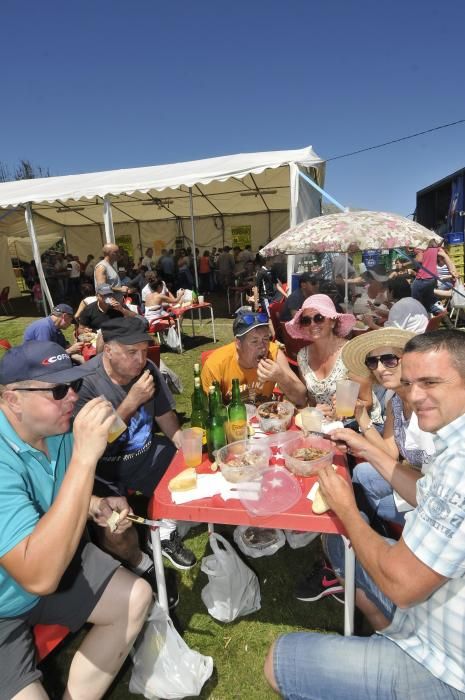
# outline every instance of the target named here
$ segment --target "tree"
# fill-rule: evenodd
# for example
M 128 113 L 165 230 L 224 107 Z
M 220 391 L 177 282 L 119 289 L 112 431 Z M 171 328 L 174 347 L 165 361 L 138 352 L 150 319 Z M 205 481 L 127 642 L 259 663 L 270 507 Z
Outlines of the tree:
M 13 175 L 9 166 L 0 160 L 0 182 L 5 182 L 14 180 L 35 179 L 35 178 L 50 177 L 51 174 L 49 168 L 44 168 L 41 166 L 34 166 L 28 159 L 21 159 L 15 169 Z

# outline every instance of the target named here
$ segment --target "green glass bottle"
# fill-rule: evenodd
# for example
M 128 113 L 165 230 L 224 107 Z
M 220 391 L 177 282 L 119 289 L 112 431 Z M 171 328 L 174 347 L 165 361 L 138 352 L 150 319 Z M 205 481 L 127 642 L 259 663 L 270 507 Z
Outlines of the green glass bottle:
M 192 304 L 197 304 L 198 302 L 198 293 L 196 287 L 193 287 L 192 292 Z
M 212 386 L 214 387 L 217 399 L 218 405 L 218 412 L 224 423 L 228 420 L 228 412 L 226 407 L 223 402 L 223 399 L 219 381 L 214 379 Z
M 213 453 L 217 450 L 226 445 L 226 439 L 223 419 L 220 416 L 218 412 L 218 402 L 214 386 L 209 389 L 209 414 L 206 427 L 208 456 L 212 462 L 215 458 Z
M 204 409 L 203 400 L 204 395 L 200 383 L 200 378 L 196 377 L 194 381 L 194 391 L 192 401 L 191 427 L 197 427 L 203 429 L 203 437 L 202 442 L 204 449 L 207 443 L 206 436 L 207 413 Z
M 239 440 L 243 440 L 247 438 L 247 414 L 246 407 L 241 398 L 240 392 L 239 379 L 235 378 L 232 381 L 232 400 L 228 407 L 228 415 L 227 434 L 228 442 L 233 442 Z
M 208 414 L 208 397 L 203 390 L 201 382 L 200 373 L 200 364 L 195 362 L 194 367 L 194 384 L 197 377 L 200 381 L 200 388 L 202 396 L 203 407 L 206 414 Z M 194 409 L 194 398 L 195 390 L 191 396 L 192 409 Z

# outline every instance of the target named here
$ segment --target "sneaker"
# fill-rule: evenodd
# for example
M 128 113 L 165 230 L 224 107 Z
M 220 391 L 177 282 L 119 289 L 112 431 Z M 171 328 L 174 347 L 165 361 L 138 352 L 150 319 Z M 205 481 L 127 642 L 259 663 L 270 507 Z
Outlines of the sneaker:
M 298 582 L 295 589 L 295 595 L 298 600 L 309 602 L 313 602 L 330 595 L 340 594 L 344 592 L 344 589 L 337 578 L 334 571 L 329 567 L 319 562 L 315 566 L 310 573 Z
M 175 571 L 169 568 L 165 568 L 165 578 L 168 602 L 168 606 L 170 610 L 174 609 L 179 603 L 179 594 L 177 586 L 176 575 Z M 158 593 L 154 564 L 141 575 L 141 578 L 145 579 L 151 586 L 154 594 L 158 595 Z
M 184 546 L 182 541 L 177 531 L 173 531 L 171 534 L 169 539 L 161 541 L 162 555 L 168 559 L 177 569 L 184 570 L 191 569 L 196 563 L 196 558 L 193 552 Z

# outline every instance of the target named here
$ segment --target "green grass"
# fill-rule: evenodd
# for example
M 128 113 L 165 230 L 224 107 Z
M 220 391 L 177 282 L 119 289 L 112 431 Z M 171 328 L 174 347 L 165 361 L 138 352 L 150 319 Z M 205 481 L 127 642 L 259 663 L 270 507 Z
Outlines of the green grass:
M 176 612 L 183 630 L 183 636 L 189 646 L 214 658 L 214 671 L 212 677 L 205 685 L 200 697 L 206 700 L 233 700 L 246 699 L 259 700 L 276 697 L 268 688 L 262 672 L 264 658 L 270 645 L 280 634 L 305 629 L 343 632 L 343 606 L 331 598 L 313 604 L 298 602 L 293 595 L 293 586 L 300 574 L 306 572 L 320 553 L 319 539 L 302 549 L 292 550 L 287 545 L 273 556 L 247 561 L 260 578 L 262 605 L 260 611 L 229 624 L 222 624 L 211 618 L 199 597 L 208 579 L 200 570 L 201 557 L 210 554 L 206 526 L 199 526 L 188 534 L 185 542 L 196 554 L 199 563 L 190 571 L 179 575 L 180 603 Z M 162 350 L 162 358 L 167 365 L 181 376 L 184 388 L 183 395 L 176 395 L 176 405 L 182 420 L 190 417 L 190 397 L 193 390 L 193 363 L 199 361 L 202 350 L 215 347 L 210 338 L 210 325 L 202 330 L 196 323 L 197 332 L 202 334 L 194 342 L 186 336 L 186 352 L 182 355 Z M 59 697 L 63 689 L 71 657 L 82 634 L 65 643 L 45 664 L 46 684 L 52 697 Z M 13 345 L 21 342 L 24 329 L 33 318 L 9 319 L 0 317 L 0 338 L 8 338 Z M 131 667 L 129 661 L 106 697 L 116 700 L 140 697 L 132 695 L 128 689 Z M 231 321 L 219 318 L 216 327 L 218 341 L 223 344 L 232 340 Z M 221 532 L 231 539 L 233 528 L 221 527 Z M 190 322 L 186 320 L 186 331 L 190 334 Z

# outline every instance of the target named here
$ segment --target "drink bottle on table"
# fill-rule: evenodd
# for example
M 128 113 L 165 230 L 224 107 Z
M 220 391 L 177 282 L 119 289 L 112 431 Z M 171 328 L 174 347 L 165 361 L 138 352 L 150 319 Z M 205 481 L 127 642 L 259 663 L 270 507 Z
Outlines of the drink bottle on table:
M 204 449 L 206 446 L 206 428 L 208 413 L 205 411 L 203 402 L 204 394 L 201 387 L 200 378 L 196 377 L 194 380 L 194 391 L 192 397 L 191 427 L 196 427 L 203 430 L 203 437 L 202 442 Z
M 194 384 L 197 377 L 200 381 L 200 387 L 201 389 L 203 406 L 205 413 L 208 413 L 208 397 L 203 390 L 200 377 L 200 363 L 194 363 Z M 191 396 L 192 409 L 194 405 L 194 391 Z
M 240 396 L 240 392 L 239 379 L 235 378 L 232 381 L 232 400 L 228 407 L 228 420 L 226 424 L 226 430 L 228 442 L 233 442 L 239 440 L 247 439 L 247 412 L 246 407 Z
M 222 393 L 218 379 L 213 381 L 213 386 L 215 390 L 215 394 L 217 398 L 219 416 L 222 418 L 223 422 L 226 422 L 228 419 L 228 412 L 226 407 L 223 402 Z
M 209 389 L 209 413 L 206 430 L 207 436 L 207 440 L 208 456 L 211 461 L 215 460 L 214 452 L 226 445 L 226 440 L 224 422 L 223 418 L 220 416 L 218 402 L 214 386 Z

